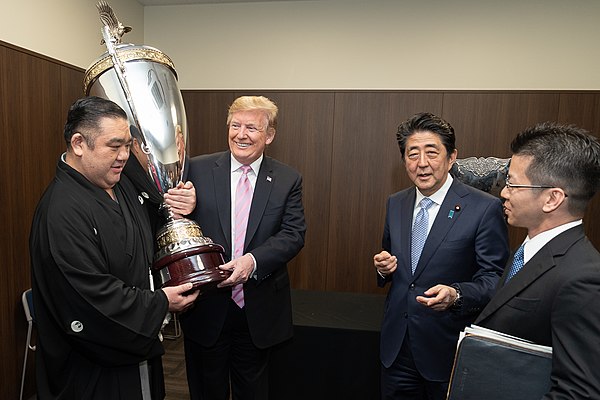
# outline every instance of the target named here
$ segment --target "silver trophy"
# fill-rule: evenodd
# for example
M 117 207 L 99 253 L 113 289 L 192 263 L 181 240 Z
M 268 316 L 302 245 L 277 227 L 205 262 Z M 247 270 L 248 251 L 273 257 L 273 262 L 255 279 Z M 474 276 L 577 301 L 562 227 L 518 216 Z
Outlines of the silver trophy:
M 133 139 L 132 152 L 147 172 L 148 177 L 161 195 L 177 185 L 182 179 L 186 161 L 187 125 L 183 99 L 179 90 L 174 65 L 168 56 L 156 48 L 121 43 L 121 36 L 132 29 L 120 23 L 111 7 L 105 1 L 100 1 L 97 6 L 103 26 L 101 35 L 108 50 L 87 69 L 84 78 L 84 94 L 102 97 L 113 101 L 127 112 Z M 157 250 L 154 257 L 153 268 L 163 286 L 174 286 L 192 281 L 195 287 L 210 288 L 228 277 L 229 273 L 218 269 L 219 265 L 224 264 L 223 247 L 204 236 L 198 224 L 188 219 L 176 219 L 164 201 L 160 206 L 168 222 L 159 229 L 156 236 Z

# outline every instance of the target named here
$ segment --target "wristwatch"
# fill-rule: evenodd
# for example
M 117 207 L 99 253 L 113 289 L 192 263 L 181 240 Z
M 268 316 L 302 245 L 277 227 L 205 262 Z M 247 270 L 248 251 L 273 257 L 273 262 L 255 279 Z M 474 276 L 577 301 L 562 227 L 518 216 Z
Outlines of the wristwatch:
M 463 301 L 463 297 L 460 288 L 458 284 L 452 284 L 451 287 L 455 289 L 457 295 L 451 307 L 454 310 L 459 310 L 462 306 Z

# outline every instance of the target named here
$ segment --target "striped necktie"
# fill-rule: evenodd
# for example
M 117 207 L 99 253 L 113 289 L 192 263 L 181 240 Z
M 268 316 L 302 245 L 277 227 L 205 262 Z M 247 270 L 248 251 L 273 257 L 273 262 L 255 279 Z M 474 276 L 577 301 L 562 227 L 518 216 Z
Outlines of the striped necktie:
M 253 194 L 253 190 L 247 174 L 252 168 L 248 165 L 241 166 L 242 174 L 238 182 L 236 190 L 235 207 L 235 214 L 234 251 L 233 258 L 240 258 L 244 253 L 244 244 L 250 208 Z M 232 290 L 232 300 L 242 309 L 245 305 L 243 289 L 243 284 L 236 284 Z

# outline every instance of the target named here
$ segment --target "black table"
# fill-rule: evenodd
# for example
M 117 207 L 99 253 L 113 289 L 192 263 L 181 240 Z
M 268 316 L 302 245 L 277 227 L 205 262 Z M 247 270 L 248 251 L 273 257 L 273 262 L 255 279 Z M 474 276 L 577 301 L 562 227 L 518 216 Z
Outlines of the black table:
M 379 336 L 385 295 L 332 292 L 306 291 L 294 290 L 292 294 L 294 330 L 294 338 L 278 346 L 273 350 L 270 367 L 270 394 L 272 400 L 317 399 L 349 399 L 374 400 L 380 398 L 379 379 L 380 373 L 379 350 Z

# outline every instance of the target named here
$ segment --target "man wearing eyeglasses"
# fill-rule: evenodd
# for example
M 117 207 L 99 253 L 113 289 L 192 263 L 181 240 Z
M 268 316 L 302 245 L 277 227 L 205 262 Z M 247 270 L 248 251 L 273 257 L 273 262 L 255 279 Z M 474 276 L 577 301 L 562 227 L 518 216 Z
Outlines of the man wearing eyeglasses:
M 527 237 L 510 261 L 501 280 L 496 294 L 477 319 L 476 324 L 529 340 L 535 343 L 552 347 L 551 388 L 542 399 L 600 399 L 600 375 L 597 370 L 600 360 L 600 255 L 584 234 L 583 219 L 587 205 L 600 186 L 600 142 L 581 128 L 550 123 L 543 123 L 525 130 L 512 141 L 511 148 L 513 153 L 506 185 L 501 194 L 505 200 L 504 207 L 509 225 L 527 228 Z
M 292 316 L 290 286 L 287 264 L 304 246 L 305 223 L 302 201 L 302 177 L 296 170 L 264 154 L 267 147 L 275 138 L 278 107 L 270 100 L 261 96 L 243 96 L 236 99 L 230 107 L 227 120 L 229 151 L 195 157 L 190 162 L 188 178 L 197 188 L 197 206 L 191 217 L 198 222 L 204 233 L 214 241 L 224 246 L 226 263 L 221 268 L 232 272 L 231 276 L 221 283 L 219 291 L 201 296 L 191 311 L 182 316 L 188 384 L 192 400 L 266 399 L 268 365 L 270 348 L 292 337 Z

